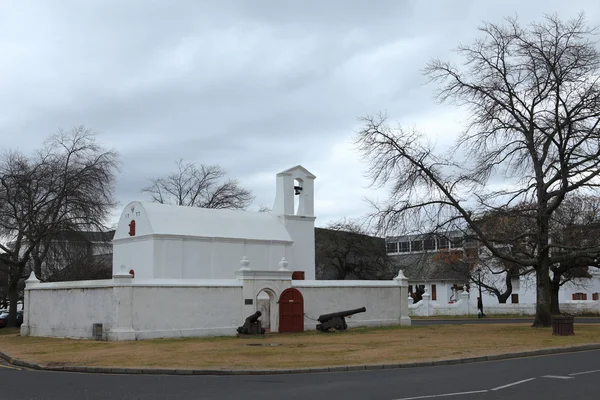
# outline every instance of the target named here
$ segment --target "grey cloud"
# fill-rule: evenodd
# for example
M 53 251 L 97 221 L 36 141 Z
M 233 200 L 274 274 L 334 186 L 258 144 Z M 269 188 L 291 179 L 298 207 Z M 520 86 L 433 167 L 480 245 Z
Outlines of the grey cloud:
M 360 161 L 351 152 L 332 161 L 335 146 L 352 140 L 359 116 L 386 110 L 391 120 L 403 123 L 445 112 L 432 99 L 433 88 L 420 73 L 430 57 L 454 58 L 451 50 L 461 42 L 472 41 L 482 20 L 497 21 L 516 12 L 526 21 L 556 11 L 566 17 L 584 9 L 590 21 L 600 20 L 600 5 L 592 1 L 506 1 L 502 2 L 460 1 L 251 1 L 133 0 L 121 2 L 107 0 L 14 2 L 4 4 L 0 19 L 0 49 L 4 57 L 0 69 L 0 135 L 5 147 L 34 148 L 58 127 L 84 124 L 100 133 L 99 139 L 122 154 L 122 168 L 118 178 L 117 195 L 124 202 L 142 197 L 139 191 L 148 177 L 170 172 L 179 157 L 203 163 L 219 163 L 243 184 L 247 181 L 257 197 L 255 204 L 272 205 L 275 173 L 300 163 L 317 175 L 318 203 L 336 203 L 337 207 L 324 208 L 319 223 L 342 216 L 358 216 L 368 210 L 361 195 L 381 193 L 351 190 L 342 180 L 347 180 L 360 187 L 367 183 L 358 172 Z

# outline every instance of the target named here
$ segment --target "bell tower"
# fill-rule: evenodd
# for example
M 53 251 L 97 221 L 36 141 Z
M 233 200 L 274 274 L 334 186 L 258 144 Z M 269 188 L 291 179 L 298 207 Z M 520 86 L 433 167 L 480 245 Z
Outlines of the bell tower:
M 314 217 L 314 181 L 316 177 L 303 167 L 298 165 L 285 171 L 278 173 L 276 177 L 276 195 L 272 213 L 283 215 L 293 215 L 309 217 Z M 294 210 L 294 196 L 299 196 L 297 210 Z
M 290 269 L 294 271 L 304 271 L 306 280 L 315 280 L 315 243 L 314 222 L 316 218 L 314 214 L 314 181 L 317 177 L 299 165 L 276 174 L 276 194 L 272 213 L 280 216 L 284 223 L 293 241 L 292 249 L 292 257 L 290 257 Z M 295 196 L 298 196 L 298 206 L 295 210 Z

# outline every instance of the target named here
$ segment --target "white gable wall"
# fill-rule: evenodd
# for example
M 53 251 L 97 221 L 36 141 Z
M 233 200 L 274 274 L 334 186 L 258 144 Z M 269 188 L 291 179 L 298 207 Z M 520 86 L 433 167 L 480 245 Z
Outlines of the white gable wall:
M 118 271 L 121 265 L 125 265 L 126 271 L 133 269 L 136 277 L 143 278 L 152 278 L 154 275 L 154 264 L 153 257 L 154 253 L 153 246 L 153 238 L 148 236 L 133 239 L 126 242 L 113 242 L 113 274 Z
M 250 260 L 252 267 L 265 270 L 277 270 L 283 257 L 294 263 L 292 251 L 292 239 L 286 228 L 284 219 L 273 214 L 226 210 L 215 210 L 138 202 L 132 202 L 123 210 L 113 241 L 113 272 L 119 271 L 121 264 L 128 271 L 133 268 L 136 278 L 211 279 L 226 279 L 234 277 L 234 271 L 238 269 L 240 260 L 245 256 Z M 135 220 L 135 235 L 130 237 L 130 225 Z M 300 250 L 298 254 L 306 254 Z

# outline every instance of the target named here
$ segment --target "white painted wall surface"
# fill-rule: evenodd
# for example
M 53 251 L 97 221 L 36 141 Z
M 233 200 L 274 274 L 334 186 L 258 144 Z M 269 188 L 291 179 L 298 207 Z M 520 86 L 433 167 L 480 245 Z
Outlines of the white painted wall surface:
M 297 280 L 292 282 L 292 287 L 296 288 L 302 293 L 304 300 L 305 330 L 315 330 L 318 322 L 313 320 L 324 314 L 366 307 L 366 312 L 356 314 L 346 320 L 348 326 L 380 326 L 404 324 L 402 325 L 410 325 L 410 319 L 401 320 L 402 302 L 407 303 L 403 300 L 401 287 L 393 281 L 319 281 Z M 407 288 L 403 288 L 405 293 Z
M 121 265 L 125 265 L 127 270 L 134 269 L 137 277 L 143 278 L 196 279 L 226 279 L 234 277 L 234 271 L 239 268 L 239 260 L 245 256 L 251 261 L 252 265 L 264 270 L 277 270 L 281 259 L 285 257 L 291 265 L 302 265 L 307 277 L 314 276 L 314 224 L 310 221 L 292 221 L 295 254 L 299 255 L 301 261 L 295 260 L 291 237 L 283 218 L 276 215 L 227 210 L 211 210 L 136 202 L 132 202 L 124 209 L 113 240 L 113 273 L 117 273 Z M 135 236 L 129 236 L 129 225 L 134 218 L 136 225 Z
M 288 268 L 293 271 L 304 271 L 306 280 L 316 280 L 315 255 L 315 240 L 314 217 L 285 216 L 285 224 L 293 240 L 293 244 L 291 247 L 291 256 L 288 260 L 289 264 Z
M 131 285 L 121 283 L 117 280 L 63 282 L 27 284 L 26 295 L 25 322 L 21 329 L 22 335 L 79 338 L 93 339 L 92 329 L 93 323 L 103 323 L 104 337 L 110 336 L 116 338 L 119 332 L 133 329 L 130 339 L 140 339 L 164 337 L 215 336 L 231 336 L 236 334 L 236 328 L 243 324 L 245 318 L 242 314 L 242 283 L 238 280 L 140 280 L 128 279 Z M 120 322 L 116 319 L 117 314 L 123 317 Z
M 51 283 L 47 284 L 36 284 L 38 290 L 26 290 L 26 321 L 31 336 L 63 337 L 88 339 L 93 338 L 93 323 L 104 323 L 104 329 L 113 325 L 114 319 L 115 304 L 110 279 L 102 281 L 80 281 L 75 284 L 64 283 L 60 285 Z
M 242 324 L 244 319 L 241 313 L 242 295 L 241 285 L 237 287 L 155 287 L 133 285 L 133 328 L 136 332 L 136 339 L 143 339 L 165 337 L 216 336 L 226 336 L 235 335 L 237 327 Z
M 125 269 L 113 276 L 113 280 L 46 283 L 39 283 L 35 278 L 27 280 L 25 295 L 25 322 L 21 329 L 21 335 L 92 338 L 92 323 L 103 323 L 104 337 L 110 340 L 130 340 L 154 338 L 237 335 L 236 328 L 242 325 L 246 317 L 256 311 L 259 303 L 245 304 L 244 299 L 258 299 L 260 292 L 270 293 L 270 317 L 268 323 L 273 331 L 278 331 L 278 310 L 277 301 L 283 291 L 291 286 L 297 288 L 303 294 L 305 315 L 316 319 L 322 314 L 364 307 L 366 311 L 347 319 L 348 326 L 410 325 L 407 299 L 408 295 L 406 278 L 398 277 L 389 281 L 323 281 L 291 280 L 291 271 L 257 271 L 241 269 L 236 272 L 237 279 L 132 279 Z M 305 330 L 314 330 L 316 323 L 305 317 Z
M 466 307 L 466 303 L 460 301 L 452 305 L 448 304 L 444 305 L 434 301 L 430 301 L 427 307 L 427 301 L 423 300 L 415 304 L 409 305 L 410 316 L 442 316 L 446 315 L 459 316 L 477 315 L 477 307 L 470 304 Z M 535 309 L 536 307 L 534 303 L 504 304 L 498 304 L 484 305 L 485 315 L 535 315 Z M 600 314 L 600 301 L 591 301 L 573 301 L 560 303 L 560 309 L 562 313 L 575 315 L 588 314 Z
M 261 269 L 276 271 L 279 267 L 279 263 L 283 257 L 287 258 L 291 251 L 291 243 L 274 242 L 270 243 L 248 240 L 243 241 L 231 239 L 208 239 L 177 236 L 149 235 L 139 238 L 114 242 L 115 252 L 113 256 L 113 274 L 117 271 L 121 265 L 125 265 L 128 272 L 132 267 L 135 271 L 135 277 L 163 279 L 229 279 L 234 278 L 235 272 L 239 267 L 239 261 L 245 256 L 249 259 L 252 265 Z
M 134 239 L 127 243 L 119 242 L 113 242 L 113 273 L 119 270 L 121 265 L 125 265 L 127 271 L 134 269 L 136 278 L 152 278 L 155 274 L 154 270 L 153 253 L 153 239 L 147 236 Z

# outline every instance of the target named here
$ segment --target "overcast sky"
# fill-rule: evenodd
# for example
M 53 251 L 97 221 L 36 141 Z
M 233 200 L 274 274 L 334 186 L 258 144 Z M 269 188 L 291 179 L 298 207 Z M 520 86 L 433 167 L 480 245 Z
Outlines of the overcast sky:
M 418 127 L 441 143 L 449 143 L 461 129 L 461 112 L 433 101 L 434 86 L 427 84 L 420 71 L 431 57 L 450 58 L 457 44 L 470 42 L 478 35 L 477 26 L 483 21 L 500 22 L 503 17 L 517 14 L 522 21 L 540 20 L 544 13 L 555 13 L 566 19 L 584 11 L 589 22 L 600 22 L 600 2 L 596 0 L 490 1 L 331 1 L 85 0 L 0 0 L 0 146 L 28 151 L 41 145 L 42 140 L 57 129 L 83 124 L 99 133 L 99 141 L 121 153 L 121 169 L 117 178 L 117 194 L 121 209 L 130 201 L 148 199 L 140 191 L 148 178 L 172 172 L 178 159 L 208 164 L 218 163 L 255 194 L 254 210 L 261 205 L 273 206 L 276 173 L 300 163 L 315 175 L 317 227 L 341 217 L 360 217 L 370 210 L 363 197 L 385 197 L 385 192 L 369 190 L 364 174 L 366 170 L 352 140 L 360 124 L 357 117 L 384 111 L 395 121 Z

